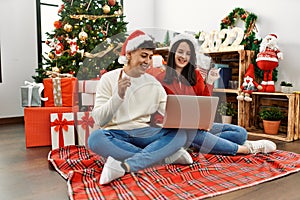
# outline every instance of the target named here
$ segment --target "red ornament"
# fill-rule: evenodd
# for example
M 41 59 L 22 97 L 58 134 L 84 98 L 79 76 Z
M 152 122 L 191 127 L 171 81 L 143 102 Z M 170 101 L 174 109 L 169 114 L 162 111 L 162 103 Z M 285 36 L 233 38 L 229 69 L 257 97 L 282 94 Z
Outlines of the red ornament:
M 58 14 L 62 12 L 65 6 L 64 5 L 63 3 L 58 11 Z
M 108 4 L 111 6 L 115 6 L 116 2 L 116 0 L 108 0 Z
M 56 21 L 54 22 L 54 26 L 57 30 L 58 29 L 62 27 L 62 22 L 60 21 Z

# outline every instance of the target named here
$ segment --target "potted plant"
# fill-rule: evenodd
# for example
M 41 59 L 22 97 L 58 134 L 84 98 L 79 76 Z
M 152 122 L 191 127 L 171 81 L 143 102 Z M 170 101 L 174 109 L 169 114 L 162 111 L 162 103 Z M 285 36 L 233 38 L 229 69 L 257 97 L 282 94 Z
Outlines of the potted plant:
M 285 118 L 285 116 L 283 112 L 279 107 L 275 106 L 270 106 L 272 107 L 264 108 L 259 112 L 260 119 L 261 118 L 263 121 L 264 132 L 267 134 L 278 134 L 278 131 L 280 126 L 281 120 Z
M 218 111 L 222 117 L 222 123 L 231 123 L 232 121 L 232 117 L 237 113 L 235 107 L 234 109 L 234 105 L 230 102 L 223 102 L 219 105 L 218 110 Z
M 289 82 L 283 81 L 282 80 L 280 84 L 281 88 L 281 92 L 286 93 L 293 93 L 293 84 Z
M 285 93 L 285 89 L 286 83 L 285 81 L 281 81 L 280 86 L 281 88 L 281 92 Z

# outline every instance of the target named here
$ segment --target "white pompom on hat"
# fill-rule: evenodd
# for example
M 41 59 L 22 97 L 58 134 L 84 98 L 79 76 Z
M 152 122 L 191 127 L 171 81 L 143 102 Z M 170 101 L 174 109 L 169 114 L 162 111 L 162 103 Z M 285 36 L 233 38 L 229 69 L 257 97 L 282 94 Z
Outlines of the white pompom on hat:
M 181 40 L 189 40 L 193 45 L 196 52 L 197 52 L 198 48 L 197 42 L 196 38 L 192 35 L 190 34 L 186 34 L 182 33 L 175 36 L 175 37 L 171 39 L 170 45 L 170 49 L 171 49 L 173 45 L 177 42 Z
M 136 50 L 140 45 L 147 41 L 153 41 L 152 38 L 142 31 L 140 30 L 136 30 L 129 35 L 125 41 L 122 47 L 120 55 L 118 59 L 118 62 L 121 64 L 127 64 L 128 60 L 127 61 L 126 53 Z

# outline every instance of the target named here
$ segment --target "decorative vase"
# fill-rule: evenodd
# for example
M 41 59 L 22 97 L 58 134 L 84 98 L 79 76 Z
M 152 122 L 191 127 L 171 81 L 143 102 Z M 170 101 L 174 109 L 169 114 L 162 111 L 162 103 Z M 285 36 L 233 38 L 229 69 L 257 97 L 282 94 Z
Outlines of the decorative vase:
M 278 134 L 279 126 L 280 128 L 280 122 L 282 121 L 275 121 L 263 120 L 264 133 L 269 134 L 275 135 Z
M 222 115 L 222 123 L 231 124 L 232 120 L 232 116 L 230 116 Z

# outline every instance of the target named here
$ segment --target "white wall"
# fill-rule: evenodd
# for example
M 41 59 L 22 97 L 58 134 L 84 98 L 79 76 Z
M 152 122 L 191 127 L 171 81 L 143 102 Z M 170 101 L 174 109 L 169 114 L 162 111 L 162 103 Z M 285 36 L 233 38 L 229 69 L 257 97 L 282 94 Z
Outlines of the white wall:
M 293 81 L 296 90 L 300 90 L 300 80 L 296 77 L 300 75 L 300 68 L 298 64 L 297 54 L 300 48 L 300 39 L 297 37 L 300 14 L 297 9 L 300 5 L 297 0 L 281 1 L 283 0 L 266 0 L 262 1 L 256 0 L 211 0 L 207 1 L 191 0 L 128 0 L 124 0 L 124 13 L 128 22 L 128 30 L 140 29 L 147 30 L 154 28 L 154 34 L 158 34 L 159 39 L 162 40 L 164 36 L 165 30 L 169 30 L 178 32 L 189 31 L 197 32 L 202 30 L 208 32 L 214 29 L 219 30 L 220 21 L 232 11 L 235 7 L 240 7 L 258 16 L 257 26 L 259 31 L 258 35 L 264 36 L 270 33 L 276 33 L 279 38 L 279 45 L 284 55 L 284 60 L 280 61 L 278 80 Z M 25 80 L 32 81 L 31 76 L 35 74 L 35 70 L 37 66 L 36 21 L 36 0 L 0 0 L 0 32 L 2 60 L 2 67 L 3 83 L 0 83 L 0 118 L 23 116 L 23 110 L 20 99 L 20 87 Z
M 31 76 L 35 74 L 35 69 L 37 66 L 37 47 L 36 40 L 37 42 L 36 21 L 36 0 L 0 0 L 0 22 L 1 28 L 0 33 L 1 47 L 2 83 L 0 83 L 0 118 L 14 117 L 23 115 L 23 108 L 21 107 L 20 92 L 20 86 L 24 85 L 24 80 L 32 81 Z

